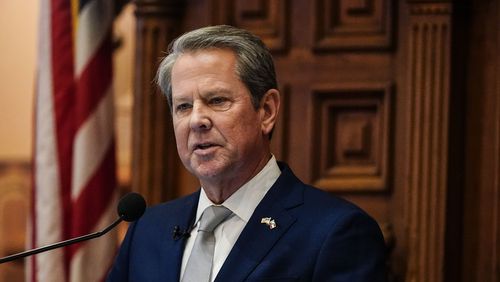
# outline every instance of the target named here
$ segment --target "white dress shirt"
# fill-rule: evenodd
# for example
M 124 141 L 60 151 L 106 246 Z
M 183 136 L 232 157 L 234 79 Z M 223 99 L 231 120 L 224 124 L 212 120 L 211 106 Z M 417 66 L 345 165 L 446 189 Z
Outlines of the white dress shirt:
M 249 181 L 242 186 L 222 204 L 232 212 L 229 218 L 222 223 L 214 230 L 215 242 L 214 258 L 213 260 L 211 281 L 214 281 L 225 260 L 229 254 L 232 248 L 257 206 L 271 187 L 274 184 L 281 173 L 274 156 L 273 155 L 264 168 L 255 176 Z M 187 240 L 183 255 L 181 271 L 181 277 L 183 277 L 187 262 L 190 255 L 197 235 L 199 222 L 201 215 L 206 208 L 214 203 L 209 200 L 204 190 L 205 189 L 201 189 L 196 216 L 195 225 L 190 234 L 191 235 Z

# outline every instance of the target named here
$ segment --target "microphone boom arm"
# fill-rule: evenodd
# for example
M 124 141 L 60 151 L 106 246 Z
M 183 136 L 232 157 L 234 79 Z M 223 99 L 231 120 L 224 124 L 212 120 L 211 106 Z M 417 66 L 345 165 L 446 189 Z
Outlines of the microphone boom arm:
M 99 237 L 107 233 L 111 230 L 122 221 L 124 220 L 124 215 L 122 215 L 117 219 L 110 225 L 104 229 L 93 233 L 77 237 L 56 243 L 30 250 L 0 258 L 0 264 L 11 261 L 17 259 L 47 251 L 72 244 L 81 242 Z

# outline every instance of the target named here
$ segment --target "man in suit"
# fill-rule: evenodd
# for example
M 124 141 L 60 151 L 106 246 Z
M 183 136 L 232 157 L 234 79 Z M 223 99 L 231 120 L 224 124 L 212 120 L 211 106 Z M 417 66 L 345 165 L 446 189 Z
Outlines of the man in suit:
M 278 90 L 272 57 L 261 40 L 247 31 L 228 26 L 213 26 L 192 31 L 183 35 L 174 41 L 169 54 L 161 63 L 157 76 L 158 84 L 166 96 L 171 110 L 178 152 L 185 167 L 199 179 L 202 188 L 192 195 L 149 208 L 141 219 L 130 226 L 119 253 L 108 277 L 108 281 L 308 281 L 385 281 L 385 246 L 378 224 L 358 207 L 301 182 L 286 164 L 276 161 L 270 150 L 270 140 L 280 106 L 280 94 Z

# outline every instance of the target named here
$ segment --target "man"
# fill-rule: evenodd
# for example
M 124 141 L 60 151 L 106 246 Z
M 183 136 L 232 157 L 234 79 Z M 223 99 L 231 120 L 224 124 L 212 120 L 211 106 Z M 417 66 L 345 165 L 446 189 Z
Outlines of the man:
M 200 180 L 201 189 L 192 195 L 150 208 L 141 219 L 131 225 L 109 276 L 108 281 L 384 281 L 385 249 L 383 238 L 376 222 L 356 206 L 303 183 L 295 177 L 287 165 L 276 161 L 270 150 L 270 140 L 280 106 L 280 95 L 277 87 L 273 62 L 270 54 L 260 39 L 246 31 L 228 26 L 216 26 L 198 29 L 183 35 L 173 43 L 170 54 L 161 62 L 157 77 L 159 86 L 166 95 L 171 110 L 178 152 L 185 167 Z

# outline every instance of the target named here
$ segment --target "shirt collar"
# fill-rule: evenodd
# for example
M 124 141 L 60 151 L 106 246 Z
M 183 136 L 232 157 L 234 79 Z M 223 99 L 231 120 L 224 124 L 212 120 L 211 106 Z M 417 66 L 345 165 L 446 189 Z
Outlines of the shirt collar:
M 249 181 L 242 186 L 225 201 L 221 204 L 230 210 L 243 221 L 248 222 L 255 209 L 275 182 L 281 173 L 274 154 L 263 169 Z M 208 207 L 215 204 L 209 200 L 203 188 L 201 190 L 198 205 L 195 223 L 197 224 L 204 210 Z

